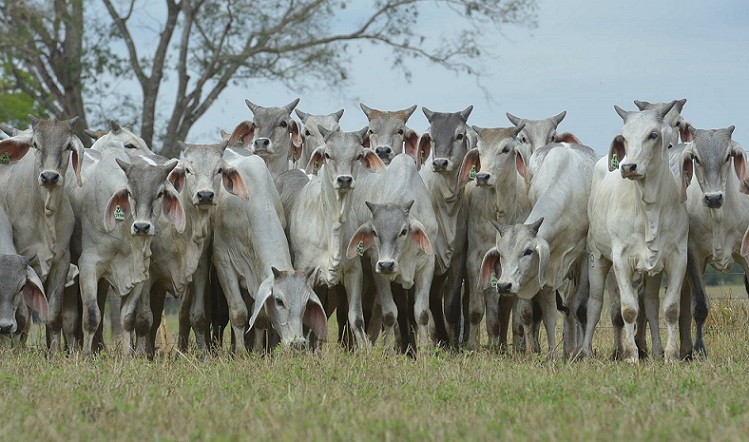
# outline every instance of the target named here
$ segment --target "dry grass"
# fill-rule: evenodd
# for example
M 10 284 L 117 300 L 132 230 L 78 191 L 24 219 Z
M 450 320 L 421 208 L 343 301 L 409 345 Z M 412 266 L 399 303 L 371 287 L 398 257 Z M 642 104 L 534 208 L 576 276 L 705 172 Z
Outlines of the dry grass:
M 348 353 L 332 343 L 314 355 L 282 351 L 268 357 L 253 355 L 241 358 L 182 355 L 175 351 L 152 362 L 106 354 L 93 361 L 73 356 L 47 358 L 34 341 L 27 350 L 0 349 L 1 414 L 0 440 L 235 440 L 239 439 L 328 440 L 518 439 L 522 440 L 683 439 L 742 440 L 749 434 L 749 340 L 749 312 L 746 302 L 723 300 L 714 302 L 706 338 L 711 352 L 708 360 L 668 365 L 658 361 L 646 361 L 636 366 L 607 360 L 612 336 L 606 327 L 596 334 L 599 357 L 583 362 L 547 361 L 542 357 L 496 354 L 486 351 L 458 354 L 436 350 L 412 360 L 376 349 L 368 353 Z M 171 317 L 169 331 L 174 334 Z

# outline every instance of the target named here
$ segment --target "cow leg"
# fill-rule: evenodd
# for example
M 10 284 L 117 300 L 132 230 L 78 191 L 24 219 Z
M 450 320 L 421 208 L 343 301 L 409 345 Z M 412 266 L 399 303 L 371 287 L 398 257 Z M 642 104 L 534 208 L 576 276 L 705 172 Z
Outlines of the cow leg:
M 525 353 L 529 354 L 537 353 L 541 350 L 536 346 L 536 340 L 533 334 L 533 306 L 531 300 L 523 299 L 518 299 L 517 308 L 522 326 L 525 345 Z
M 390 281 L 379 275 L 373 275 L 373 279 L 382 311 L 382 315 L 384 330 L 383 336 L 384 340 L 384 346 L 391 349 L 394 345 L 395 329 L 395 324 L 398 317 L 398 309 L 393 299 L 393 295 Z
M 212 349 L 221 348 L 223 344 L 224 331 L 229 322 L 228 305 L 226 298 L 221 287 L 215 266 L 210 263 L 210 272 L 209 277 L 210 281 L 211 303 L 211 335 Z
M 464 287 L 465 291 L 464 297 L 468 299 L 468 304 L 464 311 L 468 312 L 468 317 L 465 321 L 468 336 L 464 336 L 464 341 L 468 349 L 475 350 L 480 346 L 479 331 L 479 326 L 485 314 L 485 297 L 482 291 L 478 289 L 476 278 L 480 273 L 480 269 L 475 269 L 475 273 L 473 267 L 465 272 L 465 283 Z M 494 306 L 494 313 L 496 316 L 498 306 Z
M 374 296 L 371 303 L 371 315 L 367 321 L 365 314 L 365 319 L 367 326 L 367 332 L 370 342 L 374 344 L 382 331 L 383 324 L 382 313 L 382 309 L 379 300 L 376 296 Z
M 648 357 L 647 332 L 648 317 L 652 317 L 657 314 L 658 305 L 655 306 L 655 311 L 653 311 L 652 302 L 650 305 L 646 305 L 646 294 L 647 282 L 645 277 L 643 277 L 637 287 L 637 292 L 639 307 L 639 311 L 643 314 L 639 314 L 637 319 L 635 340 L 638 350 L 639 359 L 644 359 Z
M 456 350 L 458 349 L 461 325 L 462 311 L 462 288 L 464 279 L 466 262 L 466 251 L 463 247 L 463 253 L 459 255 L 459 260 L 453 259 L 448 274 L 448 290 L 444 300 L 445 316 L 448 328 L 448 338 L 450 346 Z
M 365 332 L 362 304 L 362 273 L 360 261 L 354 263 L 354 265 L 344 273 L 344 285 L 348 302 L 348 324 L 355 337 L 356 343 L 360 349 L 365 349 L 370 347 L 369 341 Z
M 679 359 L 679 350 L 677 342 L 679 313 L 680 307 L 681 287 L 686 273 L 687 259 L 686 252 L 666 261 L 664 269 L 668 278 L 669 283 L 666 288 L 663 303 L 663 312 L 666 323 L 667 336 L 666 345 L 664 351 L 664 357 L 667 362 L 672 362 Z
M 635 327 L 639 310 L 639 304 L 636 293 L 632 287 L 633 271 L 628 267 L 628 263 L 623 263 L 615 258 L 614 265 L 614 272 L 620 291 L 621 310 L 624 323 L 625 339 L 623 349 L 623 356 L 625 361 L 636 363 L 640 360 L 635 340 Z
M 232 328 L 234 338 L 234 351 L 244 351 L 245 347 L 245 330 L 248 325 L 248 312 L 247 307 L 241 293 L 239 282 L 233 272 L 217 270 L 219 280 L 228 306 L 229 316 Z M 225 268 L 229 268 L 229 264 L 225 263 Z
M 47 298 L 48 306 L 47 339 L 48 349 L 53 353 L 58 352 L 61 347 L 61 333 L 63 325 L 63 304 L 64 290 L 70 265 L 70 253 L 66 250 L 52 266 L 44 283 L 44 287 Z
M 593 353 L 592 345 L 592 341 L 595 329 L 600 319 L 603 302 L 604 288 L 606 277 L 612 265 L 611 261 L 606 259 L 601 256 L 589 253 L 589 279 L 590 285 L 588 302 L 586 310 L 586 315 L 585 334 L 580 353 L 580 357 L 591 357 Z
M 206 303 L 206 287 L 208 276 L 208 266 L 207 257 L 202 257 L 199 265 L 193 277 L 193 281 L 188 287 L 187 292 L 192 295 L 189 314 L 189 324 L 194 332 L 197 346 L 199 350 L 206 351 L 207 347 L 206 336 L 208 327 L 207 322 L 205 305 Z M 189 337 L 189 328 L 186 336 L 184 336 L 186 342 Z
M 148 332 L 146 345 L 144 349 L 141 349 L 140 344 L 140 337 L 138 344 L 138 354 L 144 354 L 151 359 L 155 356 L 156 341 L 162 321 L 164 320 L 164 305 L 167 294 L 163 288 L 158 288 L 155 290 L 152 289 L 149 291 L 150 295 L 150 300 L 149 304 L 153 320 Z M 168 350 L 162 346 L 162 351 L 166 351 Z M 166 346 L 166 341 L 162 345 Z M 145 303 L 142 299 L 141 304 Z
M 500 315 L 503 313 L 501 304 L 502 300 L 495 288 L 490 288 L 480 292 L 483 297 L 484 308 L 486 319 L 486 329 L 489 347 L 495 350 L 501 349 L 501 344 L 502 340 L 501 336 L 502 330 Z M 506 346 L 506 323 L 504 323 L 504 342 Z M 468 339 L 471 339 L 472 334 Z M 476 332 L 478 335 L 478 328 Z
M 660 303 L 659 294 L 662 277 L 662 273 L 651 277 L 646 277 L 644 304 L 645 309 L 644 312 L 650 328 L 652 349 L 652 357 L 659 358 L 663 357 L 663 347 L 660 334 L 659 325 L 659 311 Z
M 512 320 L 513 342 L 513 346 L 516 353 L 525 353 L 525 346 L 526 348 L 524 329 L 522 321 L 519 303 L 519 298 L 513 296 L 509 298 L 513 301 L 512 310 Z
M 430 294 L 432 286 L 434 264 L 430 262 L 423 268 L 416 270 L 414 281 L 414 305 L 413 309 L 415 322 L 417 329 L 417 340 L 416 344 L 418 349 L 422 349 L 431 348 L 435 343 L 430 334 L 430 330 L 436 321 L 433 317 L 430 307 Z
M 693 306 L 693 315 L 695 322 L 695 334 L 694 351 L 698 356 L 707 357 L 707 350 L 704 341 L 704 330 L 705 322 L 709 313 L 709 299 L 706 292 L 704 282 L 704 272 L 707 264 L 701 264 L 689 249 L 688 251 L 687 263 L 688 279 L 692 288 L 690 291 L 692 297 L 689 301 L 682 302 L 680 310 L 688 310 L 687 306 Z M 749 270 L 745 261 L 742 259 L 738 260 L 744 269 L 745 273 Z
M 556 294 L 555 290 L 548 288 L 543 288 L 537 296 L 543 315 L 543 322 L 547 337 L 547 342 L 549 349 L 549 359 L 553 360 L 558 358 L 557 344 L 556 339 L 557 308 L 556 299 Z
M 64 289 L 63 308 L 63 332 L 69 351 L 74 352 L 80 350 L 81 342 L 81 315 L 79 309 L 79 284 L 76 283 L 71 286 Z
M 437 343 L 441 345 L 442 344 L 448 342 L 448 334 L 445 321 L 445 315 L 443 307 L 443 287 L 447 278 L 447 274 L 435 275 L 431 284 L 430 291 L 429 301 L 431 313 L 433 318 L 434 332 Z
M 133 355 L 133 333 L 138 326 L 140 332 L 147 336 L 148 330 L 153 322 L 153 318 L 148 319 L 145 315 L 150 314 L 150 305 L 146 311 L 139 311 L 139 302 L 141 297 L 145 297 L 147 302 L 151 299 L 148 291 L 149 287 L 143 287 L 147 284 L 139 283 L 127 294 L 122 298 L 120 317 L 122 326 L 122 352 L 126 355 Z M 140 313 L 141 317 L 137 317 Z
M 101 321 L 101 314 L 97 300 L 97 288 L 98 276 L 96 272 L 95 263 L 90 264 L 82 258 L 79 262 L 79 281 L 82 304 L 82 325 L 83 337 L 82 350 L 84 355 L 88 356 L 92 355 L 92 346 L 95 332 L 98 328 Z
M 612 359 L 616 360 L 620 360 L 623 358 L 624 348 L 623 343 L 624 321 L 621 312 L 621 307 L 619 289 L 612 271 L 610 272 L 606 279 L 606 285 L 609 293 L 610 311 L 610 315 L 613 329 L 614 341 L 614 347 Z
M 398 326 L 400 333 L 400 349 L 402 353 L 413 355 L 416 348 L 415 336 L 413 326 L 414 322 L 413 315 L 413 296 L 409 295 L 409 290 L 407 290 L 397 284 L 391 283 L 391 290 L 398 312 Z

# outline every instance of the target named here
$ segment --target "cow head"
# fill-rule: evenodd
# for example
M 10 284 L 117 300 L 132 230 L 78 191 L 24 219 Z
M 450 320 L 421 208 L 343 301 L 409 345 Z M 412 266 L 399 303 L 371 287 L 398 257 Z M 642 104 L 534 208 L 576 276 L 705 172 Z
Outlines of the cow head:
M 518 128 L 522 123 L 523 128 L 518 131 L 517 139 L 524 145 L 531 154 L 537 149 L 548 144 L 555 142 L 561 142 L 557 134 L 558 125 L 562 122 L 566 115 L 566 110 L 554 116 L 549 118 L 538 120 L 531 120 L 517 117 L 509 113 L 506 114 L 507 118 Z
M 740 184 L 746 177 L 746 162 L 743 148 L 731 139 L 735 127 L 731 126 L 725 129 L 707 130 L 700 130 L 689 127 L 693 140 L 688 146 L 694 161 L 694 172 L 703 194 L 702 203 L 707 207 L 713 209 L 721 208 L 724 201 L 729 174 L 736 172 Z
M 369 130 L 368 135 L 369 141 L 369 145 L 382 160 L 388 166 L 393 158 L 404 151 L 403 148 L 405 142 L 407 153 L 415 152 L 418 146 L 419 135 L 413 130 L 406 126 L 407 121 L 416 109 L 416 105 L 410 107 L 402 110 L 394 111 L 384 111 L 370 108 L 362 103 L 360 107 L 367 117 L 369 122 Z
M 307 161 L 312 152 L 316 148 L 324 144 L 324 138 L 318 129 L 318 126 L 322 127 L 329 131 L 335 132 L 340 130 L 339 122 L 344 112 L 343 108 L 333 114 L 323 115 L 313 115 L 296 109 L 295 112 L 302 122 L 303 126 L 301 132 L 302 145 L 297 148 L 292 142 L 293 156 L 292 160 L 296 160 L 303 158 Z
M 282 343 L 287 347 L 303 348 L 308 344 L 303 329 L 303 325 L 311 329 L 318 339 L 323 341 L 327 340 L 327 317 L 319 299 L 307 282 L 314 270 L 310 268 L 306 272 L 289 270 L 280 270 L 272 267 L 272 275 L 262 282 L 255 298 L 252 315 L 249 321 L 249 329 L 253 328 L 257 323 L 260 314 L 264 312 L 272 327 L 279 335 Z
M 12 334 L 18 331 L 19 325 L 16 320 L 16 313 L 19 308 L 24 308 L 24 303 L 33 310 L 39 313 L 40 318 L 46 322 L 47 318 L 47 302 L 43 286 L 35 271 L 29 265 L 31 259 L 18 255 L 0 254 L 0 265 L 3 275 L 0 279 L 0 334 Z
M 490 188 L 495 188 L 497 184 L 516 177 L 516 170 L 515 159 L 516 149 L 520 144 L 517 140 L 517 135 L 525 126 L 521 123 L 519 127 L 507 128 L 481 128 L 473 125 L 473 130 L 478 134 L 478 146 L 471 150 L 465 157 L 459 173 L 459 184 L 464 185 L 471 181 L 475 181 L 476 186 Z
M 690 123 L 684 119 L 681 113 L 687 99 L 676 100 L 676 103 L 664 117 L 664 122 L 673 128 L 671 143 L 673 146 L 679 143 L 679 136 L 683 144 L 692 140 L 692 135 L 689 129 L 692 127 Z M 669 103 L 659 102 L 661 103 L 652 103 L 635 99 L 634 104 L 641 110 L 656 110 L 669 105 Z
M 463 111 L 452 113 L 433 112 L 425 107 L 421 108 L 430 124 L 429 130 L 420 137 L 418 151 L 431 152 L 432 161 L 431 166 L 434 172 L 455 177 L 470 146 L 467 122 L 472 110 L 473 106 L 469 106 Z M 429 146 L 421 146 L 425 144 Z
M 283 155 L 288 156 L 292 138 L 297 146 L 301 145 L 299 126 L 297 122 L 291 118 L 291 113 L 300 100 L 296 99 L 286 106 L 278 107 L 261 107 L 245 99 L 246 104 L 252 112 L 254 117 L 252 121 L 244 121 L 235 128 L 229 140 L 229 145 L 234 146 L 241 138 L 241 145 L 265 159 L 272 159 Z

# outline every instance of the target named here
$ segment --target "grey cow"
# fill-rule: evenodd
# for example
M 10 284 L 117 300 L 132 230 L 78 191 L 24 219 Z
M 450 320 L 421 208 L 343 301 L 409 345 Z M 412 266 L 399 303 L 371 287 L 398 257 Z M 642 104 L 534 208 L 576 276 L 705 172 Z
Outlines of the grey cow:
M 63 292 L 71 268 L 69 245 L 74 226 L 74 216 L 65 182 L 71 181 L 82 186 L 83 144 L 73 133 L 73 128 L 78 121 L 77 117 L 64 121 L 53 119 L 41 120 L 31 117 L 31 128 L 0 142 L 0 197 L 0 201 L 10 221 L 18 254 L 33 258 L 31 265 L 43 283 L 48 302 L 47 345 L 52 352 L 60 349 L 60 338 L 63 322 Z M 35 155 L 25 155 L 33 147 Z M 72 164 L 72 173 L 68 173 Z
M 362 267 L 359 259 L 347 259 L 345 255 L 349 241 L 357 227 L 353 206 L 353 192 L 356 187 L 360 166 L 369 171 L 383 171 L 386 167 L 373 151 L 363 147 L 363 140 L 367 132 L 367 126 L 358 132 L 330 132 L 320 127 L 325 144 L 316 148 L 307 166 L 307 174 L 316 174 L 308 177 L 300 170 L 293 170 L 279 176 L 276 180 L 286 215 L 289 243 L 295 268 L 315 268 L 309 283 L 314 287 L 326 309 L 326 314 L 330 315 L 335 307 L 338 286 L 344 287 L 349 306 L 348 315 L 349 324 L 359 347 L 368 346 L 368 340 L 365 335 L 361 293 L 362 289 Z M 336 287 L 336 295 L 328 294 Z M 344 324 L 338 324 L 341 330 Z
M 566 115 L 566 110 L 555 116 L 539 120 L 533 120 L 517 117 L 509 113 L 506 114 L 507 118 L 518 128 L 522 123 L 523 128 L 519 133 L 517 137 L 520 142 L 527 147 L 527 149 L 531 154 L 537 149 L 548 144 L 565 142 L 569 143 L 580 144 L 580 142 L 571 132 L 565 132 L 559 135 L 557 132 L 558 125 L 562 122 Z
M 0 280 L 0 335 L 11 335 L 20 342 L 24 343 L 28 335 L 32 320 L 29 309 L 38 312 L 41 320 L 46 322 L 48 307 L 43 285 L 36 273 L 29 264 L 31 259 L 17 254 L 14 244 L 10 221 L 0 205 L 0 267 L 4 275 Z
M 405 124 L 416 109 L 416 105 L 398 111 L 385 111 L 371 108 L 360 102 L 360 107 L 367 117 L 369 122 L 368 144 L 382 160 L 384 164 L 389 165 L 393 158 L 404 151 L 404 143 L 406 153 L 415 152 L 418 146 L 419 134 Z
M 302 142 L 298 123 L 291 117 L 291 113 L 299 102 L 298 98 L 285 106 L 279 107 L 267 107 L 259 106 L 247 100 L 244 101 L 254 115 L 253 121 L 243 121 L 236 126 L 229 139 L 229 146 L 235 146 L 241 139 L 241 146 L 250 150 L 263 159 L 274 178 L 283 172 L 289 169 L 289 161 L 293 155 L 292 145 L 296 148 L 300 148 Z
M 458 176 L 462 162 L 471 144 L 467 120 L 474 107 L 470 106 L 462 111 L 452 113 L 434 112 L 426 108 L 422 109 L 430 124 L 429 128 L 420 138 L 416 158 L 420 160 L 427 157 L 426 166 L 421 168 L 420 174 L 426 186 L 437 219 L 438 233 L 435 238 L 430 238 L 435 255 L 435 272 L 430 295 L 430 305 L 435 323 L 437 341 L 447 342 L 457 348 L 460 331 L 461 301 L 461 287 L 464 277 L 466 261 L 466 216 L 467 202 L 464 196 L 464 188 L 459 185 Z
M 318 129 L 318 126 L 324 128 L 329 131 L 340 131 L 339 123 L 345 109 L 326 115 L 313 115 L 296 109 L 295 112 L 302 122 L 301 134 L 302 144 L 299 148 L 292 143 L 293 154 L 292 163 L 292 168 L 305 167 L 309 161 L 314 150 L 318 147 L 324 144 L 323 136 Z

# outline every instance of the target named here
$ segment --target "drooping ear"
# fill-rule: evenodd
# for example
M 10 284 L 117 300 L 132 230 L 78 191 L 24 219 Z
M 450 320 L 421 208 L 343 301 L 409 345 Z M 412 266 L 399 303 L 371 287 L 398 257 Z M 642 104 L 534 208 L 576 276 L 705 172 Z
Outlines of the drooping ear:
M 325 145 L 318 147 L 314 150 L 308 163 L 305 170 L 306 174 L 317 174 L 317 171 L 321 168 L 325 161 L 324 154 Z
M 302 138 L 299 124 L 296 120 L 290 119 L 288 127 L 291 135 L 291 143 L 289 155 L 291 160 L 296 161 L 301 157 L 303 146 L 303 142 Z
M 549 257 L 549 247 L 547 242 L 541 238 L 537 238 L 536 252 L 538 253 L 539 259 L 538 279 L 541 287 L 544 287 L 546 283 L 546 273 Z
M 623 136 L 619 133 L 612 141 L 608 154 L 608 170 L 611 172 L 619 169 L 619 165 L 623 159 L 625 155 L 625 151 L 624 140 Z
M 487 251 L 482 261 L 480 279 L 479 277 L 478 289 L 481 291 L 491 287 L 492 281 L 492 277 L 499 279 L 501 275 L 502 271 L 500 259 L 500 255 L 496 247 L 493 247 Z
M 248 199 L 248 192 L 244 181 L 236 167 L 228 164 L 224 163 L 222 169 L 222 182 L 225 190 L 230 193 L 243 199 Z
M 746 178 L 746 161 L 744 152 L 743 147 L 736 142 L 732 140 L 732 152 L 734 167 L 736 174 L 742 184 Z
M 352 259 L 356 256 L 362 254 L 372 246 L 374 237 L 371 223 L 368 222 L 359 227 L 352 237 L 347 248 L 346 255 L 348 259 Z
M 566 115 L 566 111 L 564 111 L 551 118 L 556 122 L 557 127 L 564 119 Z
M 32 144 L 32 131 L 24 131 L 14 137 L 0 141 L 0 164 L 7 164 L 17 162 L 25 156 Z
M 431 153 L 431 137 L 429 132 L 425 132 L 419 137 L 417 145 L 406 144 L 406 154 L 410 156 L 414 159 L 418 171 L 419 170 Z
M 249 329 L 252 329 L 256 322 L 260 313 L 263 309 L 266 302 L 272 294 L 273 290 L 274 276 L 271 275 L 262 282 L 255 296 L 252 315 L 249 320 Z
M 327 316 L 321 302 L 315 293 L 315 292 L 309 289 L 310 296 L 307 302 L 303 318 L 303 324 L 311 329 L 320 341 L 327 341 Z
M 411 238 L 414 243 L 415 244 L 428 255 L 432 255 L 432 250 L 431 243 L 424 229 L 423 224 L 413 218 L 410 223 Z
M 693 154 L 691 150 L 685 149 L 682 155 L 682 167 L 683 175 L 680 179 L 681 197 L 681 201 L 684 202 L 687 200 L 687 188 L 693 177 L 694 171 Z M 742 155 L 742 163 L 743 161 L 743 153 Z
M 79 269 L 77 265 L 71 263 L 70 265 L 69 263 L 69 269 L 66 278 L 65 287 L 70 287 L 75 284 L 75 279 L 80 273 Z
M 27 266 L 26 271 L 26 284 L 24 285 L 23 292 L 24 300 L 28 307 L 37 312 L 41 320 L 46 323 L 48 315 L 48 307 L 43 285 L 40 279 L 32 267 Z
M 382 160 L 370 148 L 364 148 L 363 151 L 362 156 L 360 160 L 360 164 L 367 170 L 371 172 L 384 172 L 386 169 L 386 167 Z
M 171 171 L 167 177 L 167 180 L 173 185 L 177 192 L 181 193 L 184 187 L 185 179 L 185 168 L 183 164 L 180 164 Z
M 70 142 L 71 152 L 71 160 L 75 175 L 78 187 L 82 187 L 83 183 L 82 182 L 81 172 L 83 164 L 84 158 L 84 147 L 78 136 L 73 135 L 71 144 Z
M 230 146 L 236 146 L 239 140 L 242 139 L 241 145 L 243 148 L 247 148 L 252 140 L 254 136 L 255 129 L 255 125 L 253 121 L 243 121 L 236 126 L 228 140 Z
M 517 172 L 524 178 L 527 183 L 530 177 L 528 173 L 527 168 L 526 162 L 522 149 L 515 149 L 516 154 L 515 159 Z
M 582 144 L 580 140 L 573 134 L 570 132 L 565 132 L 561 134 L 557 134 L 554 141 L 558 143 L 581 144 Z
M 164 191 L 162 210 L 164 215 L 169 221 L 173 223 L 178 233 L 183 233 L 186 225 L 186 217 L 182 203 L 178 193 L 172 186 L 166 184 Z
M 462 187 L 475 178 L 475 172 L 481 169 L 480 157 L 478 148 L 473 148 L 465 156 L 461 165 L 458 176 L 458 183 L 460 187 Z
M 694 129 L 692 125 L 687 121 L 682 119 L 678 125 L 681 141 L 683 143 L 687 143 L 693 141 Z
M 130 214 L 129 200 L 127 187 L 123 187 L 114 192 L 106 207 L 104 215 L 104 224 L 105 230 L 108 234 L 113 231 L 117 221 L 121 221 L 127 218 Z
M 418 149 L 419 137 L 419 133 L 409 127 L 405 127 L 404 140 L 405 150 L 407 153 L 416 151 Z

